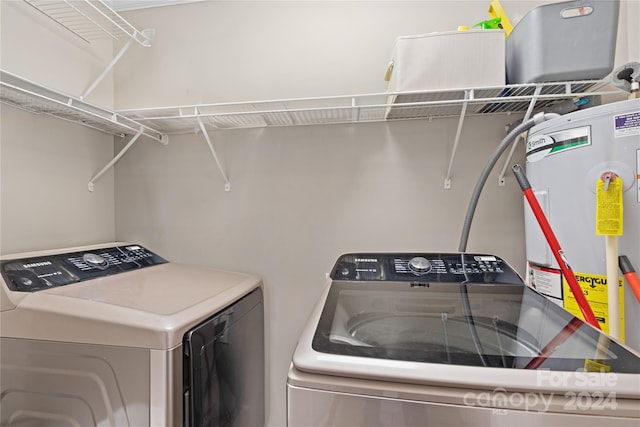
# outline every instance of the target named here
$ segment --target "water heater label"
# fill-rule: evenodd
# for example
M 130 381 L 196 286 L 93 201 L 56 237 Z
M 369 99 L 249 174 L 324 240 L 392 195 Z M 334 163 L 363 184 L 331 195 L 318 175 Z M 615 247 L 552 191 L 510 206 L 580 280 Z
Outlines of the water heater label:
M 563 291 L 561 271 L 557 269 L 539 266 L 528 262 L 528 270 L 527 285 L 542 294 L 551 299 L 559 305 L 562 306 L 563 296 Z
M 625 137 L 635 135 L 640 135 L 640 111 L 636 112 L 614 116 L 614 123 L 615 129 L 614 133 L 616 138 L 621 137 Z
M 526 150 L 526 158 L 527 162 L 535 162 L 547 156 L 589 145 L 591 144 L 591 129 L 589 125 L 583 127 L 568 129 L 543 135 L 534 135 L 528 138 Z
M 578 272 L 574 272 L 577 281 L 584 295 L 593 311 L 598 322 L 601 328 L 605 333 L 609 333 L 608 297 L 607 284 L 607 276 Z M 563 279 L 564 295 L 564 308 L 577 317 L 584 320 L 584 317 L 575 298 L 572 293 L 567 281 Z M 619 290 L 619 301 L 620 305 L 619 310 L 620 316 L 621 338 L 623 342 L 625 334 L 624 325 L 624 278 L 619 278 L 618 286 Z

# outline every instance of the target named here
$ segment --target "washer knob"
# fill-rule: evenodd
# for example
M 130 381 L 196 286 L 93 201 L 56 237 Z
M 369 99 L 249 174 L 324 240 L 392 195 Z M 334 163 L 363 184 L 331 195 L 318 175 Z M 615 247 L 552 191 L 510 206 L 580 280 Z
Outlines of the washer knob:
M 83 261 L 85 261 L 88 265 L 100 268 L 102 268 L 106 267 L 108 263 L 106 259 L 100 255 L 92 253 L 87 253 L 83 255 Z
M 34 284 L 32 280 L 30 278 L 26 277 L 21 277 L 20 276 L 19 281 L 22 285 L 26 287 L 30 287 Z
M 411 271 L 417 274 L 424 274 L 428 273 L 431 269 L 431 263 L 426 258 L 422 257 L 414 257 L 408 261 L 408 266 Z

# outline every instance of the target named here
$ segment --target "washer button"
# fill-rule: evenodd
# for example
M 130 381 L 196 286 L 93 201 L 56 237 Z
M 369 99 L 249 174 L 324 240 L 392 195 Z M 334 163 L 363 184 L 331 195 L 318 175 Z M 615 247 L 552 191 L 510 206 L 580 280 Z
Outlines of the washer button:
M 19 280 L 22 285 L 26 287 L 29 287 L 33 285 L 33 281 L 30 278 L 26 277 L 21 277 Z
M 431 269 L 431 264 L 426 258 L 422 257 L 415 257 L 408 261 L 408 266 L 410 270 L 417 274 L 423 274 L 428 273 Z
M 87 263 L 88 265 L 100 268 L 105 268 L 108 264 L 106 259 L 100 255 L 93 253 L 87 253 L 83 255 L 83 261 Z

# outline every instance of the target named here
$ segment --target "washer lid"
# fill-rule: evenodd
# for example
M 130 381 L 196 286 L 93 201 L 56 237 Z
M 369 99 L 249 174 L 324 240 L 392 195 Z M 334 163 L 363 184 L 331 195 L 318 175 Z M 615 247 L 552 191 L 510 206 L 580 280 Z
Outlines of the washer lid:
M 597 362 L 612 372 L 640 374 L 640 358 L 618 343 L 546 299 L 528 287 L 499 284 L 457 283 L 427 283 L 418 287 L 405 283 L 334 282 L 329 291 L 312 340 L 312 350 L 324 353 L 440 364 L 516 369 L 544 369 L 564 371 L 574 371 L 585 368 L 585 361 Z
M 35 272 L 36 280 L 52 282 L 50 277 L 85 277 L 85 273 L 94 275 L 88 279 L 71 281 L 59 280 L 57 285 L 35 291 L 14 290 L 4 279 L 1 284 L 7 296 L 15 301 L 15 308 L 1 311 L 1 331 L 3 337 L 128 346 L 161 349 L 169 349 L 180 345 L 185 332 L 261 285 L 261 279 L 251 275 L 167 262 L 153 253 L 154 260 L 139 268 L 131 268 L 116 264 L 121 271 L 108 275 L 106 270 L 82 272 L 82 268 L 65 261 L 78 258 L 79 250 L 71 253 L 39 255 L 30 261 L 20 258 L 25 271 Z M 16 266 L 16 257 L 2 264 Z M 93 249 L 89 253 L 101 253 Z
M 399 280 L 406 275 L 403 262 L 389 271 L 389 259 L 396 259 L 391 255 L 355 256 L 353 268 L 343 270 L 344 259 L 339 260 L 337 272 L 352 279 L 332 281 L 301 337 L 293 359 L 294 367 L 303 371 L 348 377 L 428 384 L 460 386 L 503 387 L 510 390 L 531 387 L 535 389 L 552 389 L 559 385 L 541 372 L 561 372 L 561 388 L 579 390 L 589 387 L 604 391 L 611 387 L 623 394 L 640 398 L 640 358 L 638 354 L 592 327 L 526 286 L 509 283 L 491 283 L 487 278 L 499 276 L 477 273 L 473 282 L 473 275 L 457 274 L 448 267 L 432 275 L 417 273 L 412 280 Z M 455 254 L 439 254 L 444 266 L 458 266 L 449 262 Z M 459 262 L 464 266 L 471 254 L 458 254 Z M 434 261 L 438 258 L 433 254 L 424 254 L 418 257 Z M 424 262 L 416 259 L 416 265 L 422 269 Z M 363 269 L 362 263 L 369 264 L 371 268 Z M 361 279 L 369 275 L 375 276 L 370 280 Z

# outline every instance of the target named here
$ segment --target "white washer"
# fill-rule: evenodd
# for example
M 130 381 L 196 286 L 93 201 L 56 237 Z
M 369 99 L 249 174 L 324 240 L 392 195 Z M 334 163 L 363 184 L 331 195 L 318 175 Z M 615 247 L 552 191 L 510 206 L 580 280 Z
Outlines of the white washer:
M 360 253 L 341 256 L 331 273 L 325 293 L 312 313 L 295 349 L 287 381 L 288 427 L 317 426 L 422 426 L 599 426 L 614 422 L 616 426 L 638 426 L 640 422 L 640 355 L 573 316 L 523 284 L 522 279 L 501 259 L 492 255 L 461 253 Z
M 169 262 L 137 244 L 115 243 L 103 245 L 7 256 L 2 258 L 0 345 L 1 425 L 6 426 L 188 426 L 197 425 L 264 426 L 264 335 L 262 281 L 257 276 Z

